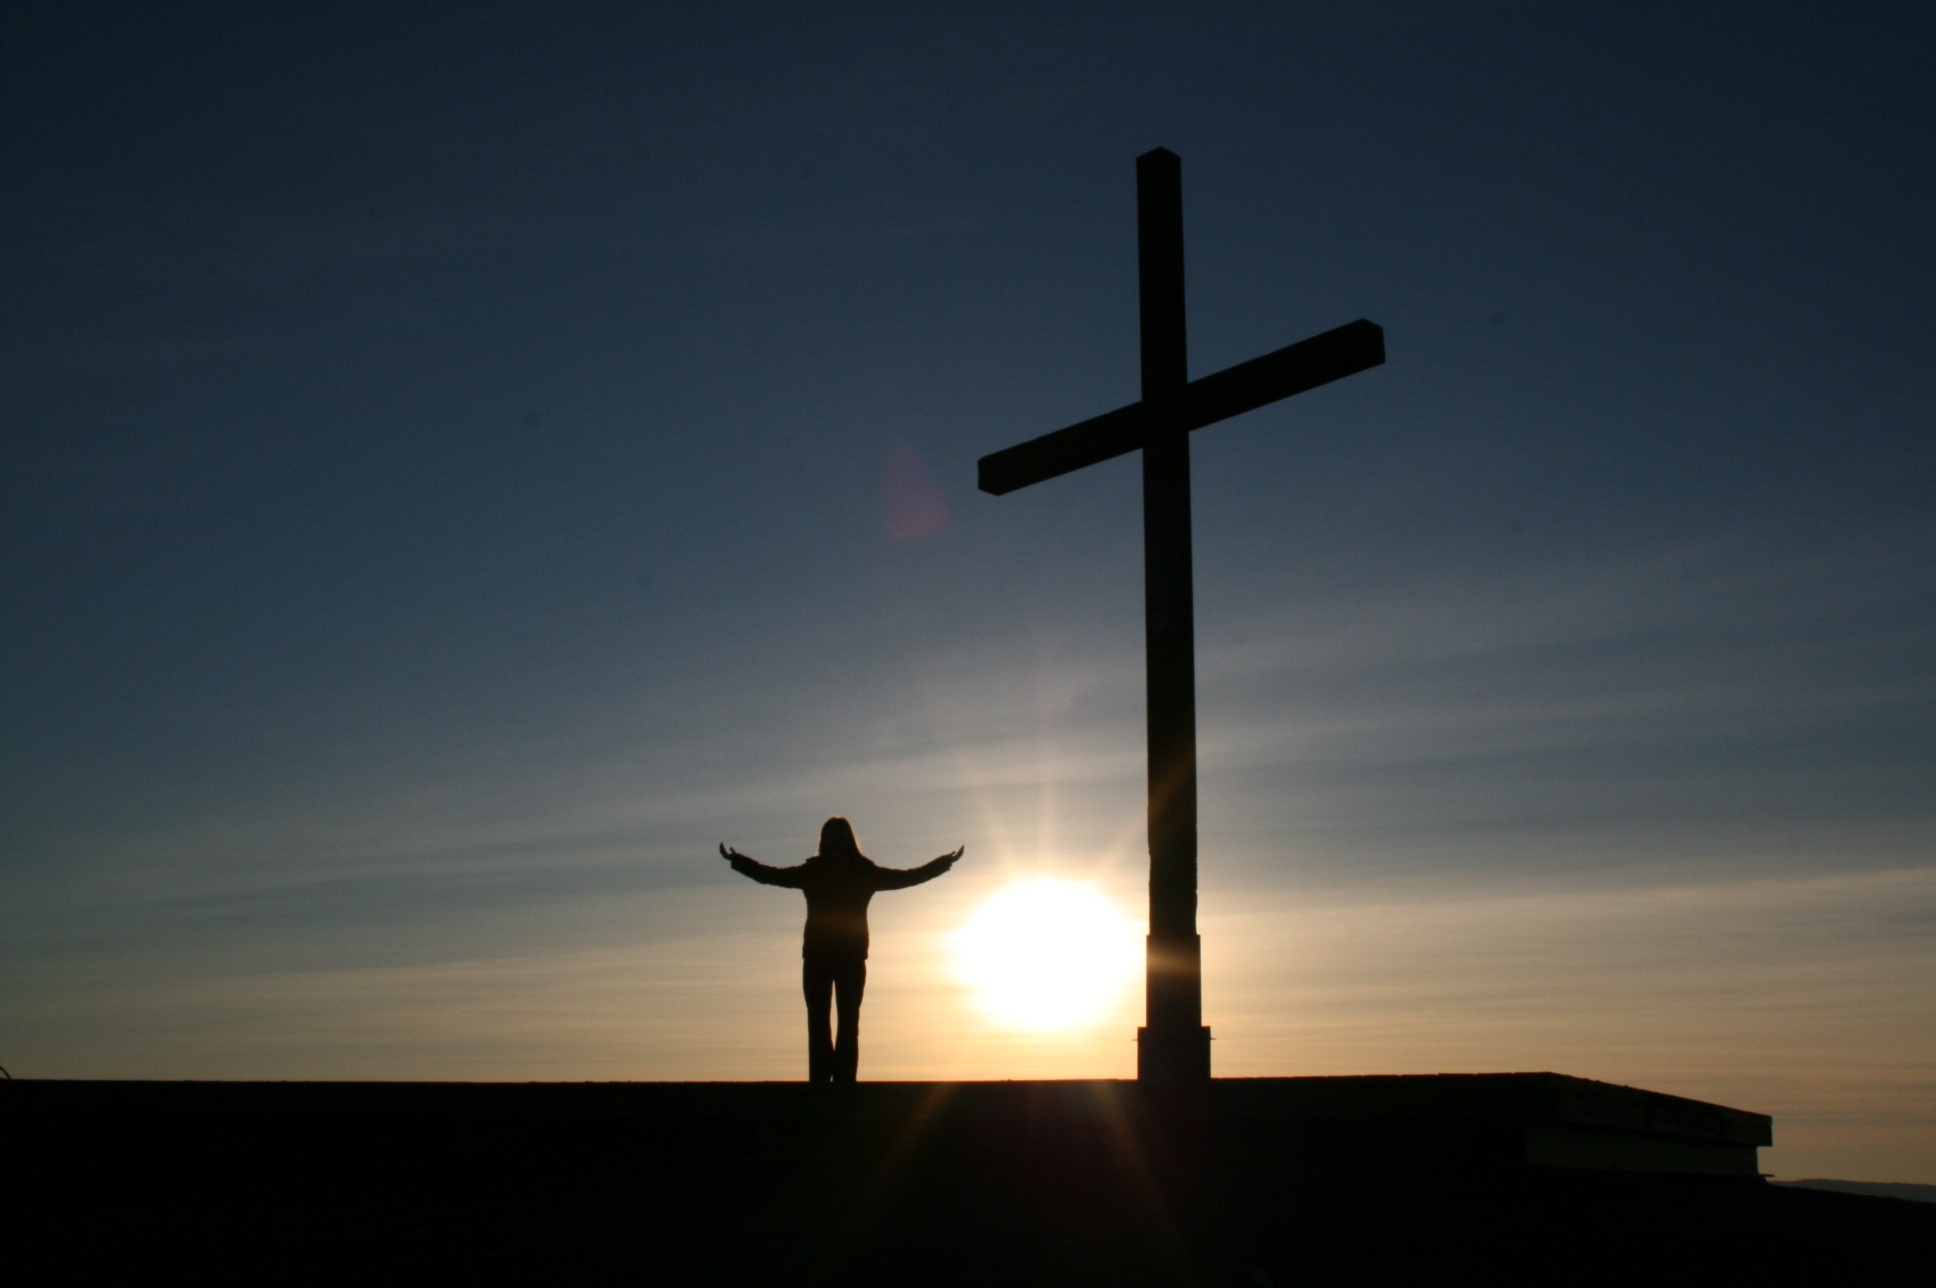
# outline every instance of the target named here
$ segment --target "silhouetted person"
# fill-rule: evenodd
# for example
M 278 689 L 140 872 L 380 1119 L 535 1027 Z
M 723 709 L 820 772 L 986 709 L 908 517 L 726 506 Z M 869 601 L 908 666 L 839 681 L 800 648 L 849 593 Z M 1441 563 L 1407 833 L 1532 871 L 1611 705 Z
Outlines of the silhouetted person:
M 800 865 L 778 868 L 763 864 L 721 843 L 720 853 L 737 872 L 761 883 L 803 890 L 807 904 L 803 949 L 803 989 L 809 1016 L 809 1082 L 854 1082 L 857 1068 L 858 1016 L 865 985 L 869 937 L 866 910 L 875 892 L 912 887 L 944 874 L 962 856 L 965 846 L 913 869 L 881 868 L 860 852 L 849 820 L 835 815 L 823 824 L 817 853 Z M 838 1043 L 831 1032 L 829 1009 L 836 997 L 839 1021 Z

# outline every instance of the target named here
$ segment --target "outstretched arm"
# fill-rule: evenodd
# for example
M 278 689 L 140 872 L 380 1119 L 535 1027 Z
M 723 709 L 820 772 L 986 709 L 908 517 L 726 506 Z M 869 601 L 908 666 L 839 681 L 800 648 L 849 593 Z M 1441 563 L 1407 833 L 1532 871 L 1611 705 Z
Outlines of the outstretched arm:
M 949 871 L 966 850 L 964 846 L 951 853 L 943 855 L 915 868 L 903 869 L 877 868 L 876 890 L 890 890 L 907 888 L 933 879 Z
M 794 888 L 800 888 L 802 866 L 779 868 L 763 864 L 721 843 L 720 855 L 740 874 L 763 884 Z

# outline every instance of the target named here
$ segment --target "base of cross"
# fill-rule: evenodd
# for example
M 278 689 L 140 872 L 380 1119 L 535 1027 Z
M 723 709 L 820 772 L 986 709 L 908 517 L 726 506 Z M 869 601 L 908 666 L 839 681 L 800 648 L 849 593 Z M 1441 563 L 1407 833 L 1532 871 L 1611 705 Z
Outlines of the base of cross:
M 1211 1076 L 1211 1029 L 1207 1026 L 1183 1027 L 1165 1030 L 1151 1026 L 1137 1028 L 1137 1081 L 1146 1085 L 1165 1087 L 1185 1087 L 1208 1082 Z
M 1486 1282 L 1794 1280 L 1798 1269 L 1880 1281 L 1883 1262 L 1936 1247 L 1936 1206 L 1768 1185 L 1757 1174 L 1757 1148 L 1770 1142 L 1767 1116 L 1551 1073 L 1208 1080 L 1188 1090 L 1125 1082 L 576 1084 L 134 1083 L 0 1081 L 0 1130 L 11 1176 L 30 1178 L 9 1195 L 10 1256 L 69 1272 L 238 1267 L 255 1279 L 418 1272 L 425 1278 L 637 1279 L 714 1284 L 1263 1284 L 1364 1282 L 1483 1273 Z

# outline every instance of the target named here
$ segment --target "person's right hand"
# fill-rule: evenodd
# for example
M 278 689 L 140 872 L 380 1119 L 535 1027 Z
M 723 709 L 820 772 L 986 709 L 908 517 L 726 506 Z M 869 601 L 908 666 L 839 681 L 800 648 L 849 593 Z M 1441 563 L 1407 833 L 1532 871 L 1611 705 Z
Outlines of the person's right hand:
M 719 846 L 720 856 L 727 861 L 732 862 L 746 857 L 722 842 Z

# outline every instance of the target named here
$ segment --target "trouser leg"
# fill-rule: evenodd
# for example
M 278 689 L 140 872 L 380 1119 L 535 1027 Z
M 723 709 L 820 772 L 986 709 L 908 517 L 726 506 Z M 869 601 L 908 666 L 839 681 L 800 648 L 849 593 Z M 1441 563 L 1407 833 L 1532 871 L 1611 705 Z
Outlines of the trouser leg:
M 866 962 L 862 961 L 842 964 L 833 974 L 833 978 L 839 1022 L 838 1035 L 832 1053 L 832 1077 L 835 1082 L 853 1083 L 857 1076 L 858 1044 L 858 1022 L 866 979 Z
M 803 990 L 808 1014 L 809 1082 L 816 1083 L 828 1082 L 834 1075 L 834 1055 L 830 1016 L 835 980 L 834 973 L 826 965 L 808 959 L 803 962 Z

